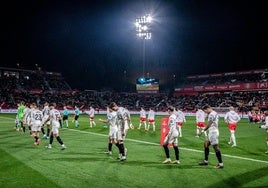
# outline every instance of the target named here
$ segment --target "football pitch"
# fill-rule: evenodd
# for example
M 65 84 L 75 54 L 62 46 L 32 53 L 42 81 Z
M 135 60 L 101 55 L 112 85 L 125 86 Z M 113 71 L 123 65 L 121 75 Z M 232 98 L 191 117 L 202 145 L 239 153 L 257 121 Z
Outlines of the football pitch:
M 229 131 L 226 124 L 220 118 L 220 148 L 223 155 L 224 169 L 215 169 L 212 167 L 218 164 L 212 147 L 210 147 L 209 166 L 199 166 L 197 163 L 203 160 L 203 149 L 204 137 L 196 138 L 196 134 L 195 121 L 194 117 L 186 117 L 187 122 L 182 127 L 182 136 L 179 140 L 180 158 L 180 164 L 161 164 L 165 159 L 165 155 L 163 149 L 160 145 L 160 120 L 165 116 L 156 116 L 156 132 L 140 130 L 136 129 L 139 123 L 139 115 L 132 115 L 132 122 L 135 127 L 135 130 L 129 130 L 125 144 L 127 151 L 127 160 L 123 162 L 117 160 L 118 152 L 117 147 L 113 146 L 113 154 L 109 155 L 103 154 L 107 149 L 107 142 L 108 128 L 105 128 L 103 123 L 98 121 L 99 118 L 105 118 L 105 115 L 95 115 L 95 121 L 97 126 L 89 129 L 89 123 L 88 116 L 82 114 L 79 119 L 80 125 L 77 129 L 71 121 L 72 117 L 69 118 L 69 128 L 62 128 L 60 131 L 61 138 L 68 149 L 60 150 L 60 145 L 55 138 L 51 149 L 47 149 L 48 140 L 42 139 L 40 146 L 33 146 L 34 139 L 29 135 L 28 129 L 26 134 L 13 130 L 15 114 L 0 114 L 0 154 L 1 158 L 0 167 L 0 188 L 21 187 L 45 187 L 47 188 L 58 187 L 66 188 L 71 187 L 81 188 L 86 187 L 120 188 L 121 187 L 139 187 L 143 188 L 152 187 L 163 187 L 167 188 L 174 187 L 268 187 L 268 155 L 264 153 L 268 149 L 266 145 L 265 138 L 267 134 L 265 130 L 258 128 L 260 124 L 249 124 L 246 119 L 242 119 L 238 126 L 236 133 L 237 145 L 239 146 L 233 148 L 226 143 L 229 141 Z M 173 148 L 170 146 L 170 153 L 172 161 L 175 158 Z

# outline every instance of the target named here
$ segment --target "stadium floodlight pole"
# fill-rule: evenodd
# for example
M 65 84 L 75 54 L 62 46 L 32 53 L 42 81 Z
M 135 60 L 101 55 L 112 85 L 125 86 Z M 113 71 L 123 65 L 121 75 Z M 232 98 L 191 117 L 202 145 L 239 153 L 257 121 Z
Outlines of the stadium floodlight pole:
M 139 38 L 143 40 L 143 77 L 145 77 L 145 73 L 146 55 L 145 51 L 146 49 L 146 40 L 150 40 L 152 35 L 151 32 L 151 27 L 152 18 L 150 14 L 145 14 L 147 15 L 137 18 L 136 19 L 136 23 L 135 21 L 137 35 L 138 37 Z

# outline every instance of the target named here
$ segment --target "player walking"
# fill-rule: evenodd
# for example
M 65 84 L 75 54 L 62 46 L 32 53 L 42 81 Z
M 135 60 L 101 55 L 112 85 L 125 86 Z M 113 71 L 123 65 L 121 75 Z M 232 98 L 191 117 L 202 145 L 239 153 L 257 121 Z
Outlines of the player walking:
M 89 117 L 90 127 L 91 128 L 94 126 L 96 126 L 96 124 L 94 120 L 95 110 L 91 105 L 90 108 L 90 109 L 88 113 Z
M 21 101 L 18 108 L 18 112 L 17 112 L 19 124 L 18 123 L 19 127 L 21 127 L 24 134 L 25 132 L 25 128 L 23 120 L 24 116 L 24 111 L 25 107 L 24 103 L 25 105 L 24 101 Z
M 30 134 L 31 136 L 32 134 L 30 122 L 31 114 L 32 109 L 31 108 L 32 104 L 28 105 L 30 104 L 26 104 L 25 106 L 24 113 L 24 119 L 23 117 L 24 126 L 26 126 L 27 124 Z
M 41 140 L 39 136 L 39 132 L 41 131 L 43 115 L 43 113 L 38 109 L 36 104 L 34 103 L 32 103 L 31 116 L 30 114 L 31 118 L 32 134 L 32 135 L 35 139 L 34 145 L 37 146 L 40 144 Z
M 111 155 L 112 155 L 112 145 L 114 144 L 118 146 L 117 143 L 117 136 L 118 128 L 116 124 L 117 120 L 117 116 L 116 112 L 111 109 L 107 108 L 108 113 L 107 114 L 107 118 L 106 120 L 100 119 L 98 120 L 101 122 L 105 123 L 109 123 L 109 127 L 108 144 L 108 151 L 104 153 Z
M 62 120 L 63 118 L 63 126 L 67 126 L 65 127 L 68 128 L 68 120 L 69 112 L 66 105 L 65 107 L 64 105 L 64 109 L 62 113 L 63 117 Z
M 48 119 L 50 112 L 49 106 L 48 102 L 45 102 L 44 105 L 42 112 L 43 114 L 43 122 L 45 122 L 41 129 L 42 133 L 43 133 L 43 137 L 44 139 L 48 139 L 49 138 L 50 130 L 50 121 L 45 121 Z M 45 135 L 44 126 L 47 126 L 47 135 L 46 133 Z
M 126 151 L 124 146 L 125 134 L 125 124 L 127 120 L 127 114 L 125 108 L 121 107 L 120 107 L 114 102 L 112 102 L 109 107 L 111 109 L 116 112 L 117 120 L 118 130 L 117 134 L 118 146 L 121 156 L 121 161 L 125 161 L 126 159 Z
M 140 114 L 140 121 L 139 125 L 137 129 L 140 130 L 142 124 L 144 124 L 145 130 L 145 131 L 149 131 L 148 130 L 146 122 L 146 112 L 143 107 L 141 107 Z
M 268 111 L 266 111 L 264 112 L 265 118 L 265 125 L 261 125 L 260 128 L 265 129 L 268 133 Z M 266 141 L 268 147 L 268 136 L 266 136 Z M 264 153 L 268 154 L 268 150 Z
M 205 122 L 206 113 L 201 109 L 201 106 L 199 106 L 197 107 L 196 116 L 196 134 L 197 136 L 195 137 L 199 137 L 200 130 L 202 131 L 206 127 Z M 205 130 L 204 133 L 205 137 L 207 137 L 207 134 Z
M 59 111 L 55 109 L 54 105 L 52 104 L 49 105 L 50 109 L 50 113 L 48 119 L 45 121 L 50 121 L 51 119 L 52 125 L 52 129 L 50 133 L 50 137 L 49 144 L 47 148 L 52 148 L 53 138 L 55 137 L 61 146 L 62 151 L 63 150 L 67 148 L 66 147 L 60 137 L 59 131 L 60 125 L 59 120 L 61 119 L 61 115 Z
M 75 127 L 78 128 L 79 126 L 79 122 L 78 121 L 80 113 L 80 111 L 78 107 L 76 106 L 75 105 L 74 114 L 75 112 L 74 116 L 73 121 L 75 121 Z
M 199 165 L 208 165 L 209 147 L 211 145 L 212 145 L 215 151 L 216 156 L 218 160 L 218 165 L 213 168 L 215 168 L 219 169 L 223 168 L 223 164 L 221 152 L 219 148 L 219 139 L 218 141 L 219 134 L 218 125 L 219 117 L 217 113 L 211 107 L 207 105 L 206 105 L 202 108 L 204 112 L 208 114 L 208 120 L 207 125 L 204 130 L 201 131 L 198 136 L 199 136 L 204 132 L 207 130 L 209 130 L 209 132 L 204 144 L 204 151 L 205 157 L 204 161 L 200 162 Z
M 178 108 L 176 108 L 174 113 L 176 116 L 177 127 L 179 134 L 180 137 L 182 137 L 182 127 L 183 123 L 186 123 L 186 121 L 184 113 Z
M 227 124 L 228 122 L 228 126 L 230 133 L 230 142 L 229 140 L 228 144 L 232 144 L 232 147 L 236 147 L 237 145 L 235 136 L 235 132 L 237 125 L 237 124 L 240 120 L 241 119 L 237 112 L 234 111 L 234 107 L 230 106 L 232 107 L 229 107 L 229 112 L 227 112 L 224 118 L 224 120 Z
M 164 140 L 164 142 L 163 147 L 165 152 L 166 158 L 166 160 L 161 163 L 165 164 L 171 163 L 175 164 L 179 164 L 180 163 L 179 158 L 178 140 L 178 137 L 179 133 L 176 127 L 176 116 L 174 113 L 175 110 L 174 107 L 170 106 L 168 108 L 168 112 L 170 116 L 169 115 L 168 123 L 169 131 Z M 168 145 L 172 143 L 175 154 L 176 161 L 171 162 Z
M 150 126 L 151 124 L 153 128 L 153 132 L 155 132 L 155 113 L 153 109 L 154 108 L 150 108 L 149 112 L 148 113 L 148 132 L 150 128 Z

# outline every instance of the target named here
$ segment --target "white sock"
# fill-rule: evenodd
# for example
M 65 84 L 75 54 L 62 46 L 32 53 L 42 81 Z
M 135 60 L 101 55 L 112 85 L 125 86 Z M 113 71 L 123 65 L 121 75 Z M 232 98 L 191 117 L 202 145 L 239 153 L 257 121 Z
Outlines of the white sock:
M 196 130 L 196 131 L 197 136 L 200 132 L 198 127 Z
M 231 133 L 231 138 L 234 146 L 235 144 L 236 146 L 236 140 L 234 132 Z

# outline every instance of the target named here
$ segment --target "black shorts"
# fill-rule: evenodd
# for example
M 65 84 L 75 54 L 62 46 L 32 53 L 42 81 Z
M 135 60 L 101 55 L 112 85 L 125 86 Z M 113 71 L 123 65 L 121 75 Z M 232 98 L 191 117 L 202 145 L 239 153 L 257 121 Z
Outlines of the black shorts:
M 63 120 L 68 120 L 68 115 L 63 115 Z
M 80 115 L 75 115 L 74 119 L 77 120 L 78 120 L 79 116 Z

